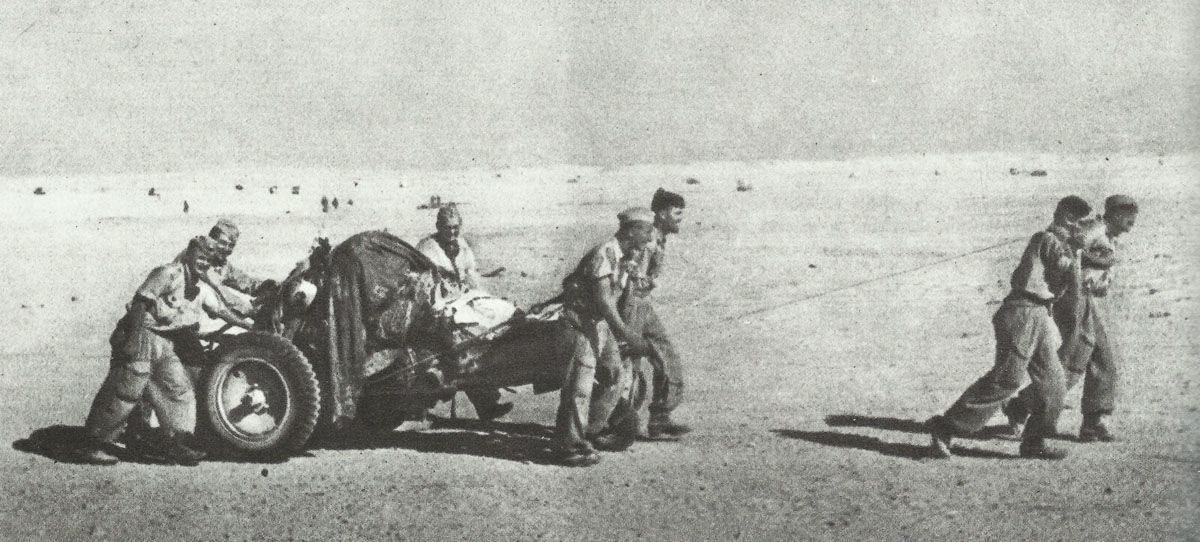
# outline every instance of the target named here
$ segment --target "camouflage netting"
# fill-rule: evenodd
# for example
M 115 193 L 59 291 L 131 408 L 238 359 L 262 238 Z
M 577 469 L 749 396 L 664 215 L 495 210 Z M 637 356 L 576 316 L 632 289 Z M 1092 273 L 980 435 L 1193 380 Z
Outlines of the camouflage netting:
M 328 366 L 317 368 L 327 372 L 330 398 L 326 403 L 331 409 L 330 419 L 336 427 L 342 427 L 354 419 L 366 376 L 366 363 L 369 355 L 383 350 L 409 347 L 424 340 L 427 334 L 418 329 L 430 321 L 431 293 L 437 280 L 432 262 L 406 242 L 386 232 L 370 231 L 351 236 L 332 251 L 329 284 Z

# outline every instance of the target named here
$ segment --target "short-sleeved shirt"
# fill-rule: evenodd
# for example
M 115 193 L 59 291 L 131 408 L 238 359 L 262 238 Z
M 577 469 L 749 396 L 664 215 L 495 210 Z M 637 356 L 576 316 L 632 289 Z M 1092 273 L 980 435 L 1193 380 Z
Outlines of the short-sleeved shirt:
M 1106 224 L 1101 216 L 1084 221 L 1081 225 L 1084 253 L 1099 258 L 1110 258 L 1115 254 L 1117 247 L 1116 239 L 1109 237 Z M 1089 265 L 1085 258 L 1082 268 L 1082 281 L 1084 289 L 1090 294 L 1102 296 L 1106 295 L 1113 278 L 1112 268 L 1101 268 Z
M 465 286 L 469 288 L 478 288 L 480 280 L 476 259 L 472 249 L 466 241 L 461 237 L 457 240 L 459 249 L 458 253 L 454 258 L 450 258 L 436 239 L 436 233 L 421 239 L 416 248 L 431 260 L 443 276 L 450 277 L 461 286 Z
M 1040 300 L 1048 302 L 1055 300 L 1065 291 L 1072 281 L 1073 254 L 1067 242 L 1068 231 L 1056 226 L 1051 227 L 1032 236 L 1011 279 L 1012 292 L 1035 297 Z
M 639 263 L 636 258 L 637 254 L 627 254 L 622 249 L 619 241 L 615 236 L 589 250 L 580 261 L 574 270 L 564 281 L 564 285 L 571 297 L 571 306 L 587 315 L 598 315 L 600 301 L 594 298 L 592 284 L 596 281 L 607 281 L 614 291 L 619 292 L 623 291 Z
M 218 309 L 220 303 L 211 289 L 199 283 L 190 293 L 187 287 L 187 273 L 182 263 L 170 263 L 154 269 L 135 293 L 135 298 L 142 298 L 152 303 L 147 313 L 145 324 L 152 329 L 158 331 L 171 331 L 198 324 L 206 314 L 215 313 Z
M 208 279 L 214 284 L 218 284 L 246 294 L 253 294 L 262 281 L 250 276 L 240 269 L 226 261 L 218 265 L 214 261 L 207 272 Z M 172 263 L 183 263 L 186 255 L 186 250 L 176 256 Z

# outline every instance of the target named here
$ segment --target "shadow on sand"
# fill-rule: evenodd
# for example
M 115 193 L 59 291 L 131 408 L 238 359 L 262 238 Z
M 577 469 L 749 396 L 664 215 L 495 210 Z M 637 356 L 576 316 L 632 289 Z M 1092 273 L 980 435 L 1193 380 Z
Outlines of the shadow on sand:
M 829 431 L 807 431 L 784 429 L 777 429 L 771 431 L 782 437 L 806 441 L 828 446 L 866 450 L 889 456 L 915 460 L 930 458 L 928 447 L 904 443 L 890 443 L 875 437 Z M 1015 459 L 1019 456 L 987 450 L 957 446 L 953 446 L 952 451 L 956 456 L 992 459 Z
M 530 423 L 485 422 L 474 420 L 434 418 L 430 431 L 395 431 L 377 432 L 355 431 L 327 437 L 310 443 L 309 448 L 324 450 L 353 450 L 404 449 L 429 453 L 445 453 L 477 456 L 546 465 L 559 464 L 552 441 L 553 428 Z M 83 426 L 55 425 L 34 430 L 28 437 L 14 441 L 11 448 L 18 451 L 42 456 L 57 462 L 78 464 L 77 451 L 86 440 Z M 205 446 L 209 456 L 203 462 L 221 462 L 274 464 L 286 462 L 293 457 L 313 457 L 309 451 L 287 457 L 247 457 Z M 105 449 L 123 462 L 143 464 L 165 464 L 160 460 L 150 459 L 113 443 Z
M 60 463 L 83 464 L 78 458 L 77 452 L 86 440 L 83 426 L 54 425 L 34 430 L 27 438 L 15 440 L 11 445 L 14 450 L 41 456 Z M 173 465 L 163 459 L 149 457 L 133 452 L 124 446 L 116 444 L 107 444 L 104 449 L 122 462 L 150 465 Z M 203 462 L 225 462 L 275 464 L 286 462 L 288 457 L 273 457 L 257 458 L 243 457 L 220 451 L 214 451 L 204 448 L 209 455 Z M 292 456 L 312 456 L 306 452 Z
M 929 434 L 929 429 L 926 421 L 889 417 L 868 416 L 855 414 L 836 414 L 825 417 L 825 424 L 831 427 L 861 427 L 917 434 Z M 970 440 L 988 440 L 997 439 L 1014 440 L 1008 436 L 1008 427 L 1001 425 L 987 426 L 976 433 L 968 435 L 956 435 L 955 438 Z
M 467 455 L 546 465 L 560 464 L 553 445 L 553 428 L 533 423 L 487 422 L 470 419 L 457 419 L 433 417 L 432 426 L 428 431 L 358 431 L 325 438 L 312 446 L 317 449 L 343 450 L 404 449 L 427 453 L 442 453 Z

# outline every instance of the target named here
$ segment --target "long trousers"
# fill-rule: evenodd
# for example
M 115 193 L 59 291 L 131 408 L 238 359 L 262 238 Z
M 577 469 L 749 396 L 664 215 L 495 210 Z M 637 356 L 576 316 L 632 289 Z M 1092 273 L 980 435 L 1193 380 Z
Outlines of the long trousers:
M 993 368 L 971 385 L 944 414 L 944 420 L 948 427 L 956 432 L 970 434 L 982 429 L 990 418 L 1001 409 L 1005 402 L 1020 390 L 1024 375 L 1028 374 L 1031 379 L 1029 401 L 1030 417 L 1025 430 L 1025 439 L 1036 439 L 1054 434 L 1062 407 L 1065 390 L 1065 379 L 1058 353 L 1062 340 L 1058 329 L 1047 307 L 1025 299 L 1006 299 L 993 317 L 996 345 L 995 362 Z

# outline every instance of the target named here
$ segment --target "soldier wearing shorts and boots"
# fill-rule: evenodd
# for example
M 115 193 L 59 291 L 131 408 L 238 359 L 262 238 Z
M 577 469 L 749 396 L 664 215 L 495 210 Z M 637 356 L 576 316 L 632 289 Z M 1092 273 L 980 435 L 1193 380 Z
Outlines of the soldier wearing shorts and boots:
M 164 451 L 165 459 L 173 463 L 193 465 L 205 456 L 184 444 L 194 432 L 196 417 L 195 397 L 190 377 L 177 352 L 191 348 L 202 311 L 237 325 L 249 328 L 251 324 L 232 313 L 216 300 L 211 290 L 200 287 L 200 276 L 208 270 L 210 260 L 215 254 L 214 242 L 205 237 L 197 237 L 190 242 L 182 262 L 174 262 L 154 269 L 138 290 L 110 339 L 112 354 L 109 372 L 93 402 L 85 424 L 86 442 L 78 452 L 78 459 L 85 463 L 105 465 L 117 463 L 117 458 L 104 450 L 104 446 L 113 442 L 121 431 L 128 417 L 143 396 L 147 396 L 168 435 L 169 445 Z
M 631 332 L 621 317 L 619 300 L 642 248 L 650 241 L 653 213 L 643 208 L 631 208 L 619 214 L 620 228 L 614 236 L 588 251 L 576 268 L 564 281 L 563 295 L 566 317 L 578 330 L 566 377 L 564 381 L 556 421 L 556 441 L 562 455 L 562 463 L 569 466 L 588 466 L 599 462 L 599 457 L 588 438 L 603 428 L 616 405 L 627 390 L 633 375 L 622 358 L 620 340 L 628 352 L 643 353 L 650 349 L 642 337 Z
M 951 456 L 951 441 L 954 435 L 976 433 L 1021 387 L 1023 374 L 1028 373 L 1031 380 L 1031 417 L 1020 447 L 1021 457 L 1040 459 L 1063 459 L 1067 452 L 1046 446 L 1044 438 L 1053 435 L 1062 406 L 1065 387 L 1063 368 L 1057 356 L 1062 340 L 1052 316 L 1052 305 L 1066 289 L 1078 271 L 1078 251 L 1073 245 L 1079 221 L 1091 212 L 1090 206 L 1078 196 L 1069 196 L 1058 202 L 1051 227 L 1032 236 L 1011 279 L 1011 289 L 993 318 L 996 346 L 994 367 L 969 387 L 945 413 L 930 420 L 931 441 L 930 452 L 933 457 L 946 458 Z

